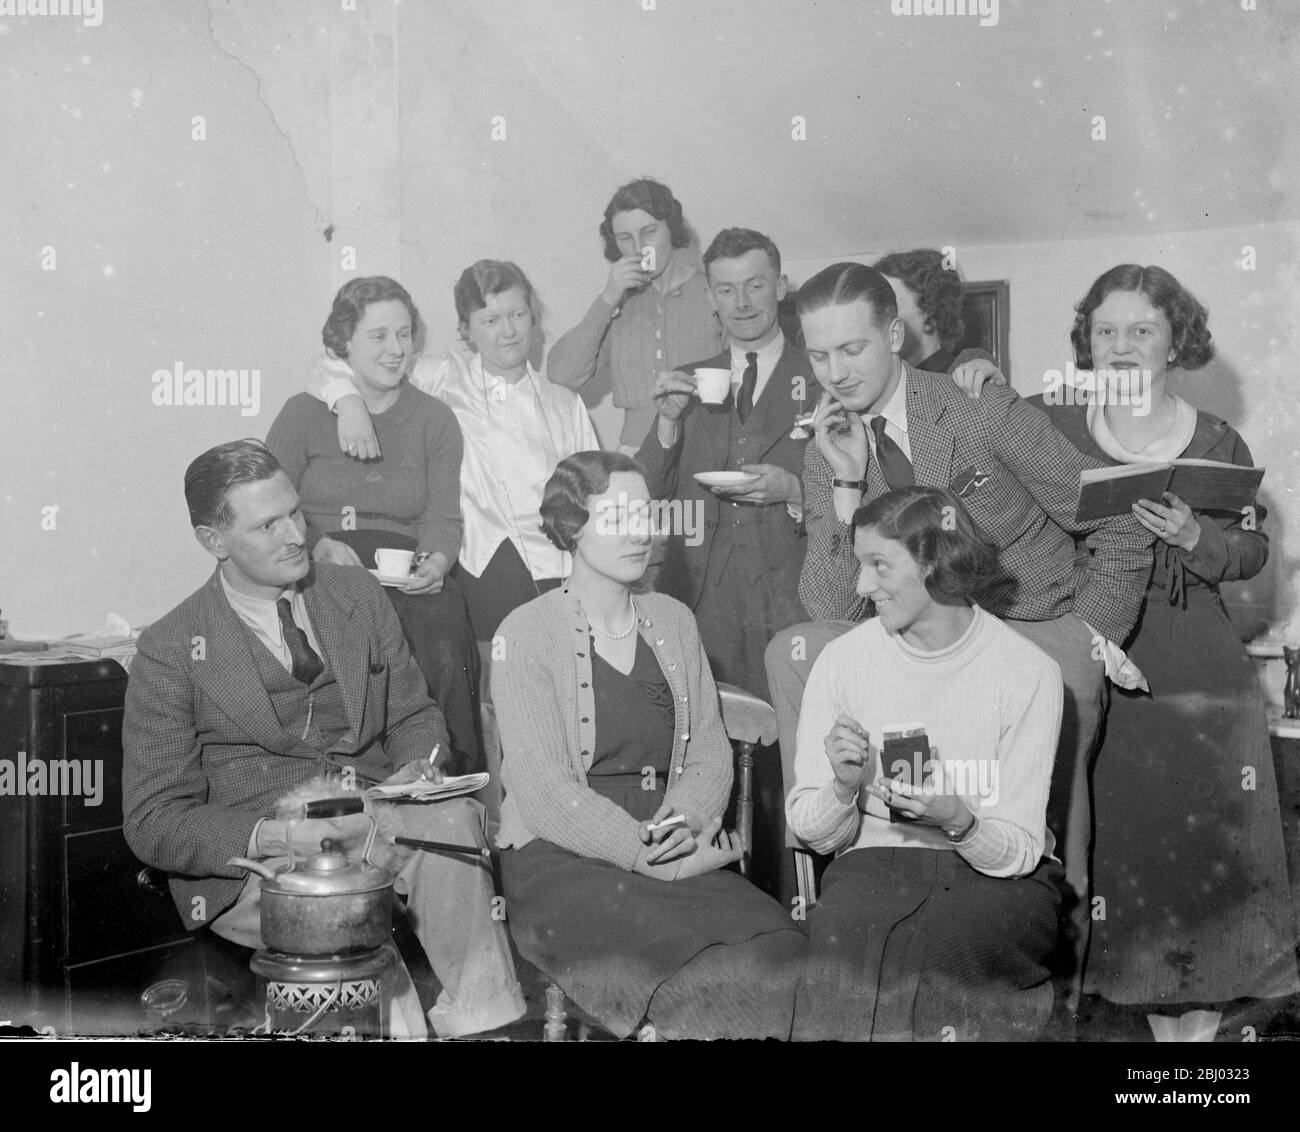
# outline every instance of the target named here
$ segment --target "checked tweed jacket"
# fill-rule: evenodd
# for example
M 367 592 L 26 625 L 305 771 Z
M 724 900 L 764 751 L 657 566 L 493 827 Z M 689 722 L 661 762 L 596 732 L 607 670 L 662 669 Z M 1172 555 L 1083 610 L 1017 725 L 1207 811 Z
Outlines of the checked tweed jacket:
M 171 892 L 188 930 L 210 922 L 237 899 L 247 873 L 226 862 L 247 852 L 250 835 L 258 820 L 272 815 L 275 802 L 292 788 L 334 767 L 347 765 L 378 781 L 411 759 L 427 757 L 436 742 L 449 749 L 444 718 L 428 696 L 424 677 L 412 659 L 396 615 L 381 587 L 364 569 L 317 563 L 301 585 L 314 632 L 339 684 L 350 728 L 335 750 L 324 752 L 310 746 L 280 726 L 250 650 L 260 647 L 226 601 L 218 569 L 203 587 L 142 633 L 130 670 L 123 727 L 123 827 L 128 844 L 141 860 L 172 873 Z
M 1081 454 L 1052 424 L 1046 415 L 1007 387 L 985 387 L 979 399 L 971 399 L 945 375 L 917 370 L 904 362 L 908 436 L 917 484 L 952 489 L 968 509 L 980 534 L 999 548 L 1004 580 L 978 596 L 981 607 L 999 617 L 1031 621 L 1054 619 L 1072 611 L 1109 640 L 1122 645 L 1136 623 L 1152 570 L 1152 538 L 1130 514 L 1079 525 L 1074 522 L 1080 471 L 1103 465 Z M 868 604 L 854 592 L 859 571 L 848 527 L 837 518 L 832 503 L 832 473 L 815 442 L 806 448 L 804 487 L 808 546 L 798 593 L 811 616 L 818 619 L 860 620 Z M 868 503 L 888 491 L 875 460 L 870 460 L 862 502 Z M 1085 534 L 1091 555 L 1076 584 L 1074 531 Z

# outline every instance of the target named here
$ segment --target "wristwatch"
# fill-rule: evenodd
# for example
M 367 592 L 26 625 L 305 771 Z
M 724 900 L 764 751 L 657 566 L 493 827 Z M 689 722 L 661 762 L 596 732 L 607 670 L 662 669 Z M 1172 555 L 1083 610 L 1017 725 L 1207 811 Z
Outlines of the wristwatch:
M 978 821 L 977 815 L 972 810 L 969 820 L 960 831 L 956 832 L 949 831 L 945 829 L 944 834 L 949 841 L 955 843 L 966 840 L 972 833 Z

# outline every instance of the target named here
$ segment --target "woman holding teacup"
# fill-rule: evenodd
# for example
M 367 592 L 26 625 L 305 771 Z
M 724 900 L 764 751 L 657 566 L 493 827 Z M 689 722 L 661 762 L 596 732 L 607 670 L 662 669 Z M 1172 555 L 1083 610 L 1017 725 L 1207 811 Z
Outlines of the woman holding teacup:
M 1062 715 L 1063 689 L 1059 667 L 1049 656 L 972 601 L 996 572 L 996 552 L 980 538 L 960 500 L 942 488 L 914 487 L 888 493 L 856 511 L 852 525 L 853 548 L 860 567 L 857 593 L 874 602 L 878 614 L 827 645 L 811 670 L 799 719 L 794 783 L 785 805 L 790 830 L 817 852 L 836 854 L 823 875 L 818 903 L 809 911 L 809 970 L 796 1013 L 794 1037 L 805 1040 L 1033 1040 L 1049 1018 L 1054 997 L 1047 964 L 1056 940 L 1062 871 L 1046 823 L 1046 804 Z M 891 734 L 924 733 L 903 743 L 901 759 L 892 752 Z
M 460 554 L 462 523 L 459 500 L 463 443 L 457 419 L 445 404 L 413 387 L 406 379 L 420 317 L 406 289 L 385 276 L 349 280 L 338 292 L 321 334 L 325 345 L 346 370 L 382 445 L 382 455 L 362 463 L 339 451 L 334 418 L 325 404 L 303 393 L 288 399 L 268 433 L 267 444 L 298 490 L 314 561 L 380 568 L 390 598 L 430 692 L 446 718 L 455 752 L 449 752 L 442 768 L 455 773 L 480 770 L 482 761 L 477 719 L 478 658 L 459 583 L 448 574 Z
M 725 346 L 726 336 L 708 300 L 707 282 L 700 255 L 678 201 L 666 184 L 642 177 L 619 187 L 606 206 L 599 229 L 605 259 L 610 265 L 606 282 L 580 323 L 557 340 L 547 361 L 550 380 L 577 391 L 595 377 L 597 389 L 610 385 L 614 404 L 625 411 L 619 448 L 635 454 L 655 422 L 657 410 L 652 391 L 658 375 L 698 359 L 714 357 Z
M 570 390 L 551 384 L 528 360 L 538 336 L 537 303 L 532 285 L 519 266 L 507 261 L 480 260 L 461 273 L 453 292 L 461 341 L 441 356 L 420 355 L 411 366 L 411 383 L 450 408 L 459 424 L 464 448 L 458 479 L 464 529 L 455 576 L 463 595 L 482 670 L 483 736 L 488 770 L 496 774 L 498 754 L 492 700 L 485 680 L 492 659 L 492 643 L 501 620 L 516 607 L 559 585 L 567 567 L 564 555 L 542 535 L 539 514 L 544 486 L 559 461 L 575 452 L 600 447 L 583 402 Z M 369 403 L 345 360 L 321 357 L 313 366 L 308 388 L 338 413 L 336 449 L 363 471 L 388 455 L 378 440 Z M 491 792 L 484 799 L 494 819 L 498 802 Z

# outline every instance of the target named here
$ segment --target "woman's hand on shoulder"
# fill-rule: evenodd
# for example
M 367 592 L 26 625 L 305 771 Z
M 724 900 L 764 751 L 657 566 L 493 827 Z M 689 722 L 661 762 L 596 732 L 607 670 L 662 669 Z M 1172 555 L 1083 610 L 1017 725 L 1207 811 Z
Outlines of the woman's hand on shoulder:
M 337 429 L 340 449 L 346 454 L 358 460 L 380 459 L 381 452 L 370 414 L 361 395 L 355 394 L 340 398 L 334 407 L 337 417 Z
M 954 383 L 972 399 L 978 399 L 982 388 L 986 384 L 1005 386 L 1008 382 L 995 363 L 988 359 L 978 358 L 963 363 L 955 368 L 950 375 Z
M 327 537 L 322 537 L 316 544 L 312 551 L 312 561 L 317 562 L 324 562 L 347 566 L 362 566 L 361 560 L 354 550 L 344 542 Z

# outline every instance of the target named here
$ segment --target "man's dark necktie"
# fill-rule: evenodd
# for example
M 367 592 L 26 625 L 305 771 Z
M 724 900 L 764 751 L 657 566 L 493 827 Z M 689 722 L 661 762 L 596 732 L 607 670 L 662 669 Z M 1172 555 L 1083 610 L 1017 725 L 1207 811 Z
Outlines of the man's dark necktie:
M 915 482 L 913 466 L 898 444 L 885 433 L 886 420 L 881 414 L 871 419 L 870 424 L 875 440 L 876 455 L 882 477 L 891 490 L 914 486 Z
M 737 410 L 740 421 L 744 423 L 753 407 L 753 398 L 757 380 L 757 360 L 758 356 L 756 352 L 747 352 L 745 356 L 747 364 L 742 376 L 742 380 L 737 401 Z
M 324 666 L 320 657 L 312 648 L 304 631 L 294 622 L 289 599 L 282 597 L 275 602 L 285 641 L 289 648 L 292 660 L 292 675 L 305 685 L 309 685 L 322 673 Z

